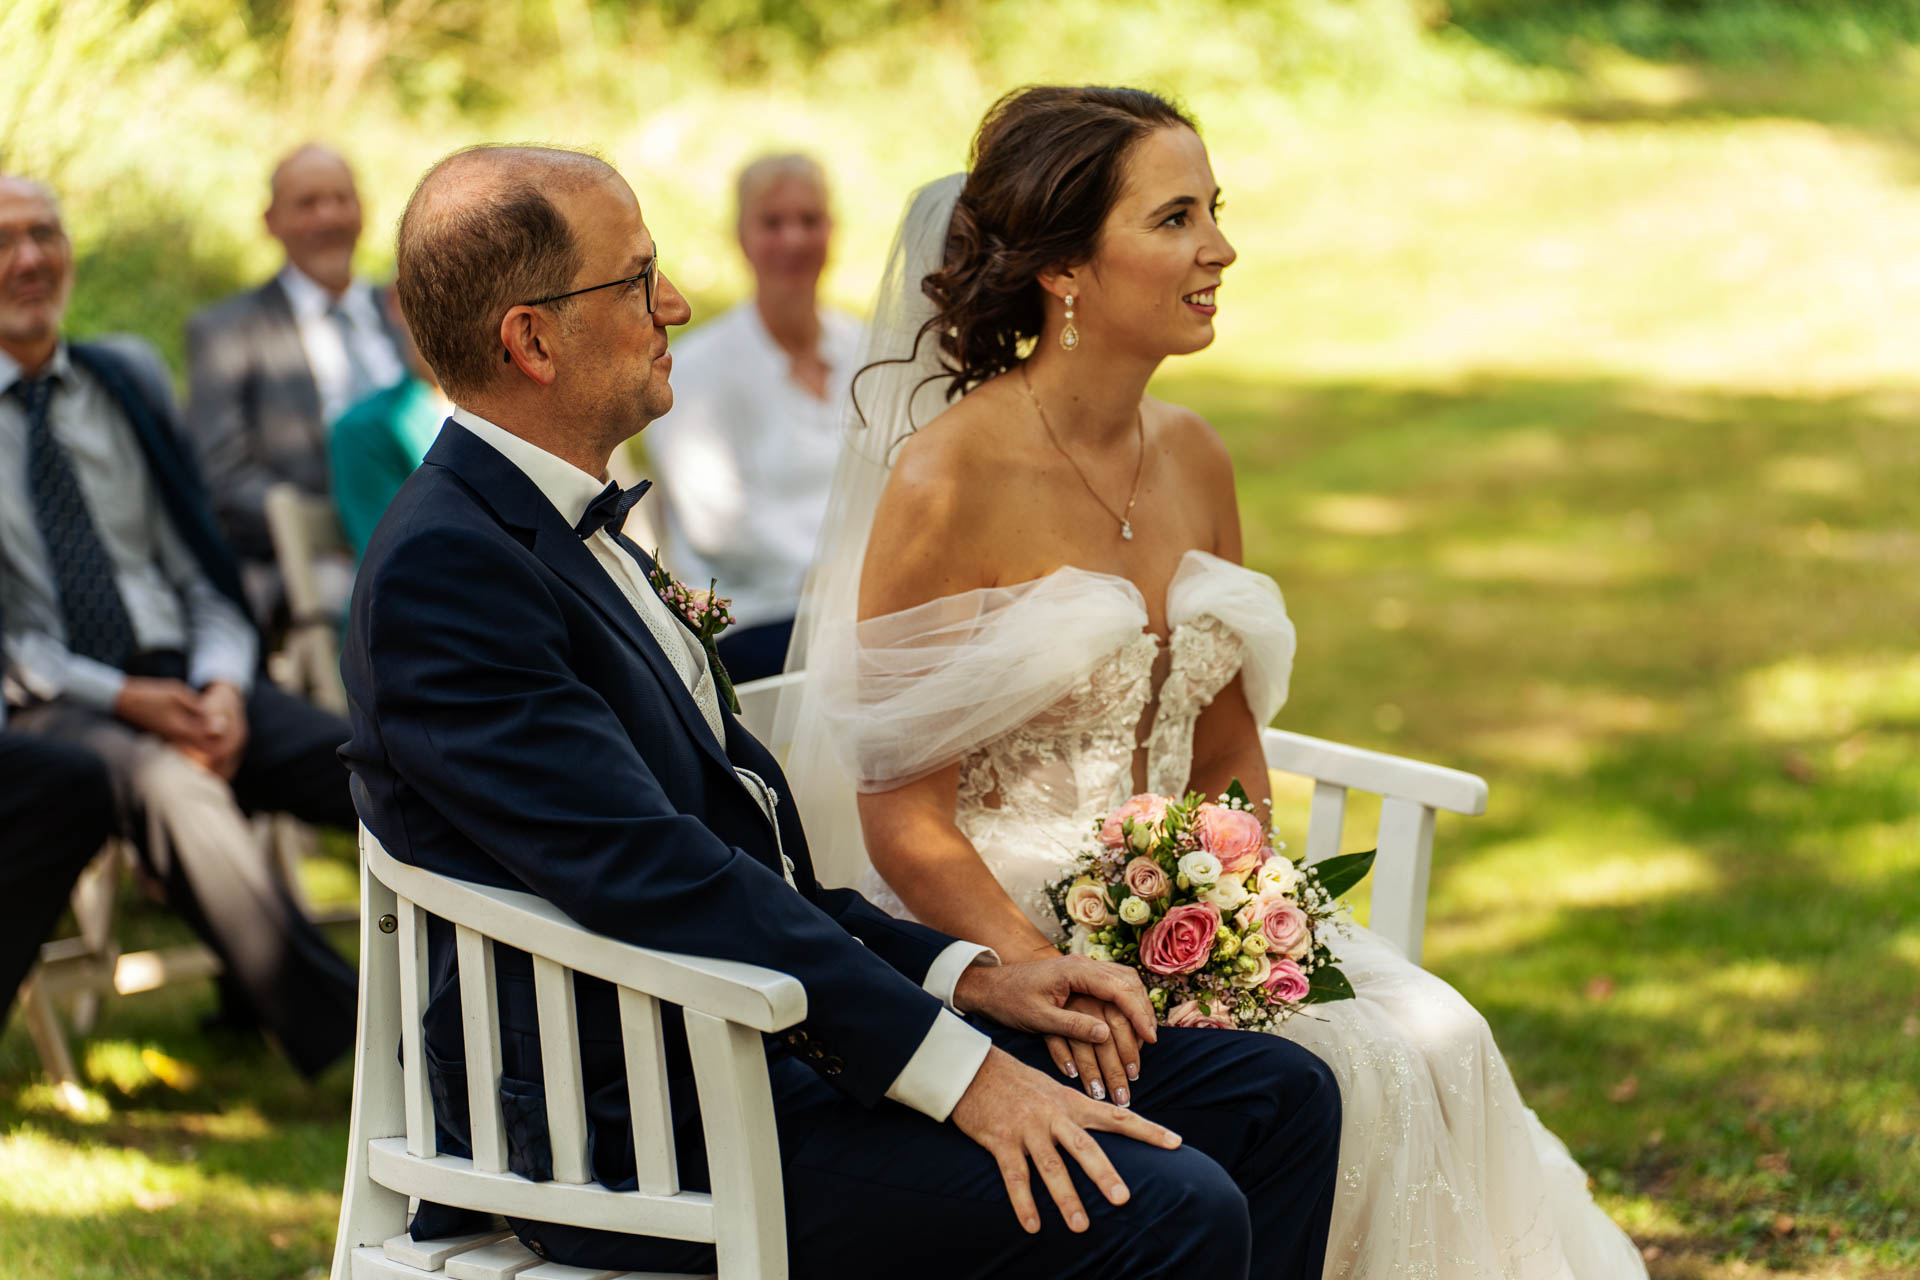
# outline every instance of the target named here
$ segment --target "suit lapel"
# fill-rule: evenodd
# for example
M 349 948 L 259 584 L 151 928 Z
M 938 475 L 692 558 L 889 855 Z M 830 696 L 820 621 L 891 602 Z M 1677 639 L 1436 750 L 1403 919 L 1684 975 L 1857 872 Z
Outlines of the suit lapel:
M 425 460 L 452 469 L 487 502 L 503 521 L 534 533 L 532 551 L 553 571 L 593 604 L 600 614 L 636 649 L 665 691 L 690 736 L 714 761 L 734 773 L 722 743 L 716 741 L 690 691 L 632 604 L 571 527 L 567 526 L 535 484 L 504 456 L 450 419 Z

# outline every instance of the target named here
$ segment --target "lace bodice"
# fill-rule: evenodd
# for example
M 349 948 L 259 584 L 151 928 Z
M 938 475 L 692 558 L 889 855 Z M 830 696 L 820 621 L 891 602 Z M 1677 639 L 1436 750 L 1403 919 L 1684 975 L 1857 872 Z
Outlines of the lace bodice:
M 1278 591 L 1270 579 L 1205 553 L 1189 551 L 1168 590 L 1166 640 L 1148 631 L 1144 599 L 1127 579 L 1068 568 L 1030 584 L 946 600 L 860 625 L 841 741 L 856 780 L 868 789 L 883 789 L 958 761 L 957 824 L 1012 896 L 1043 929 L 1054 928 L 1038 892 L 1082 846 L 1094 822 L 1139 789 L 1177 795 L 1189 785 L 1195 726 L 1202 713 L 1239 674 L 1257 723 L 1270 719 L 1284 698 L 1295 638 Z M 869 871 L 860 886 L 879 906 L 904 915 L 898 896 Z

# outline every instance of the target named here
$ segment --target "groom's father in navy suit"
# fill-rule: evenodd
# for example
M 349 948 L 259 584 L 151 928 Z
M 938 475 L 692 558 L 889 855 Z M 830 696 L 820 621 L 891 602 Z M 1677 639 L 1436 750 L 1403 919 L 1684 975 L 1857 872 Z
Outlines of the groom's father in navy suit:
M 645 553 L 616 533 L 631 499 L 603 481 L 611 451 L 671 407 L 667 328 L 689 320 L 689 306 L 663 274 L 634 193 L 612 168 L 591 157 L 539 148 L 480 148 L 443 160 L 419 185 L 400 227 L 397 289 L 420 348 L 459 409 L 373 535 L 356 589 L 345 666 L 355 734 L 345 751 L 362 817 L 396 857 L 452 876 L 540 893 L 590 929 L 652 947 L 742 960 L 795 975 L 807 991 L 807 1019 L 768 1044 L 796 1276 L 1319 1276 L 1338 1144 L 1338 1095 L 1325 1065 L 1280 1038 L 1166 1029 L 1146 1051 L 1133 1110 L 1097 1102 L 1047 1076 L 1039 1031 L 1104 1039 L 1107 1027 L 1061 1008 L 1076 989 L 1122 1005 L 1150 1041 L 1152 1018 L 1136 978 L 1116 967 L 1065 959 L 1000 967 L 990 952 L 883 914 L 852 892 L 819 887 L 777 761 L 722 708 L 701 646 L 647 585 Z M 610 1185 L 633 1186 L 634 1164 L 617 1016 L 606 985 L 581 981 L 578 997 L 594 1175 Z M 510 1163 L 531 1178 L 551 1174 L 527 957 L 498 956 Z M 465 1152 L 465 1088 L 452 939 L 433 937 L 427 1041 L 443 1150 Z M 710 1269 L 711 1246 L 516 1221 L 529 1248 L 556 1260 L 600 1268 Z M 682 1182 L 705 1185 L 691 1082 L 678 1079 Z M 686 1063 L 678 1026 L 669 1029 L 671 1069 Z

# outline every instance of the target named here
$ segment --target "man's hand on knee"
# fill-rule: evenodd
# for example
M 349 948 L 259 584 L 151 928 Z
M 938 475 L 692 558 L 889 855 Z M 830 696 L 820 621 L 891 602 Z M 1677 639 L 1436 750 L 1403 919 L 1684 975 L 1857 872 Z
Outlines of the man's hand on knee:
M 1072 1157 L 1112 1205 L 1125 1204 L 1130 1192 L 1089 1130 L 1110 1132 L 1165 1149 L 1178 1148 L 1180 1136 L 1122 1107 L 1097 1102 L 1052 1080 L 997 1048 L 991 1050 L 952 1113 L 952 1123 L 995 1157 L 1022 1228 L 1036 1234 L 1042 1225 L 1032 1188 L 1029 1166 L 1036 1170 L 1070 1230 L 1083 1233 L 1089 1226 L 1089 1217 L 1073 1185 L 1063 1154 Z

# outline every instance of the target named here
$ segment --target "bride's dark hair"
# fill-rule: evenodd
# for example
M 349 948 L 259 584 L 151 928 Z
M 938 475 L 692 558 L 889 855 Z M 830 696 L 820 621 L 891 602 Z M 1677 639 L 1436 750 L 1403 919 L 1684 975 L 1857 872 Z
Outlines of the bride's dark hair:
M 1125 157 L 1139 140 L 1164 126 L 1196 127 L 1187 113 L 1148 90 L 1116 87 L 1034 86 L 1008 93 L 987 112 L 972 142 L 968 175 L 951 217 L 941 267 L 924 278 L 922 288 L 937 310 L 920 337 L 935 333 L 949 374 L 948 399 L 1018 365 L 1020 343 L 1040 335 L 1045 313 L 1037 276 L 1048 268 L 1077 266 L 1094 257 L 1103 223 L 1119 195 Z

